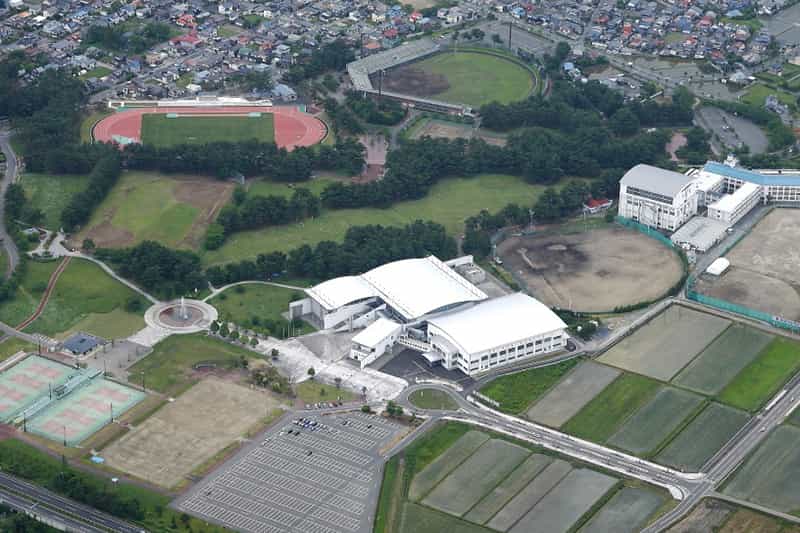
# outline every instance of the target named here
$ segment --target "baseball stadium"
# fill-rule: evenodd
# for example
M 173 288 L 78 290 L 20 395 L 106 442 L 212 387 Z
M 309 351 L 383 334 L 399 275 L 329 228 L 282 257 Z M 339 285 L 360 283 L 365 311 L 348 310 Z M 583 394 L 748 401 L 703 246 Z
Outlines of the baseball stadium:
M 115 143 L 122 146 L 134 143 L 148 144 L 160 147 L 166 147 L 178 144 L 202 144 L 218 141 L 240 141 L 254 139 L 264 142 L 275 142 L 279 147 L 291 150 L 298 146 L 308 147 L 320 142 L 327 136 L 327 127 L 324 122 L 306 112 L 303 106 L 273 106 L 270 100 L 249 101 L 239 98 L 225 98 L 152 101 L 111 101 L 108 105 L 114 112 L 96 123 L 91 131 L 94 141 Z

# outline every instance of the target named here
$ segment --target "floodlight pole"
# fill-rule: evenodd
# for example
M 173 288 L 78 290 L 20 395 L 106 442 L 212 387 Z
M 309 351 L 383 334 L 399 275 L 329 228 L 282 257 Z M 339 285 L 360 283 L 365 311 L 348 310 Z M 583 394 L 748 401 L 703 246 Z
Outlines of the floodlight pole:
M 511 47 L 512 27 L 512 21 L 509 20 L 508 39 L 508 47 L 509 51 L 511 51 Z
M 63 446 L 65 447 L 67 446 L 66 433 L 66 425 L 63 425 Z

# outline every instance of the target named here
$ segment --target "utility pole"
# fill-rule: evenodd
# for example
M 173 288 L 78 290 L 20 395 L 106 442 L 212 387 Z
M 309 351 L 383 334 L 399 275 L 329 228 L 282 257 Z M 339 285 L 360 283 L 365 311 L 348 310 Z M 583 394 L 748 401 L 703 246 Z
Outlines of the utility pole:
M 382 96 L 382 87 L 383 79 L 385 74 L 385 70 L 382 68 L 379 72 L 378 89 L 378 96 L 379 104 Z
M 508 35 L 508 47 L 509 51 L 511 51 L 511 47 L 512 29 L 512 21 L 509 21 L 508 26 L 509 24 Z

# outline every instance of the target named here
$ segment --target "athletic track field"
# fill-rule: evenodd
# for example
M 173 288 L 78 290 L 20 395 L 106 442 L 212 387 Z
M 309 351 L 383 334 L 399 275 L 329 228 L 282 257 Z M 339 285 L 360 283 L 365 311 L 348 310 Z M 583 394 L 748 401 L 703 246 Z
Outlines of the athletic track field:
M 123 136 L 141 143 L 142 115 L 146 113 L 155 113 L 159 114 L 174 113 L 185 116 L 191 116 L 204 114 L 221 115 L 245 115 L 251 112 L 274 113 L 275 142 L 278 146 L 291 150 L 297 146 L 309 146 L 319 143 L 327 134 L 327 127 L 322 121 L 301 111 L 295 106 L 270 107 L 245 106 L 193 107 L 164 107 L 131 108 L 117 112 L 101 120 L 94 126 L 92 134 L 96 141 L 105 142 L 112 142 L 115 135 Z

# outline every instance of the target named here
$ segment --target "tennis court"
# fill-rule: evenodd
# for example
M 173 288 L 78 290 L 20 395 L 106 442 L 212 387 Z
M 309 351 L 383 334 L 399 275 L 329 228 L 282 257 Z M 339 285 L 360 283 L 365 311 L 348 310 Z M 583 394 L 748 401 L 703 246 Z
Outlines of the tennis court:
M 83 441 L 104 426 L 120 416 L 146 397 L 144 393 L 102 378 L 96 378 L 89 383 L 66 396 L 45 409 L 27 424 L 28 431 L 58 442 L 66 441 L 66 445 L 73 446 Z
M 5 422 L 10 421 L 31 405 L 38 399 L 49 394 L 50 387 L 54 389 L 65 382 L 76 370 L 60 363 L 38 356 L 29 356 L 1 374 L 0 375 L 0 421 Z

